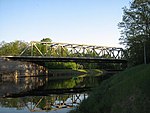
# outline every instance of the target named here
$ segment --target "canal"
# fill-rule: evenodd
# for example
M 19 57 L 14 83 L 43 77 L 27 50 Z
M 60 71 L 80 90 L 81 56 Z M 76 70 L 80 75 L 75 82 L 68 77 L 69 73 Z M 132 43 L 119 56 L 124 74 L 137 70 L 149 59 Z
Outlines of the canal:
M 107 79 L 103 76 L 85 75 L 61 75 L 54 74 L 50 75 L 30 76 L 23 76 L 11 79 L 6 78 L 4 79 L 1 78 L 0 83 L 0 113 L 28 113 L 32 112 L 39 113 L 47 113 L 45 112 L 54 113 L 66 113 L 72 109 L 73 109 L 79 105 L 84 99 L 88 98 L 89 95 L 91 90 L 95 87 L 100 84 L 103 79 Z

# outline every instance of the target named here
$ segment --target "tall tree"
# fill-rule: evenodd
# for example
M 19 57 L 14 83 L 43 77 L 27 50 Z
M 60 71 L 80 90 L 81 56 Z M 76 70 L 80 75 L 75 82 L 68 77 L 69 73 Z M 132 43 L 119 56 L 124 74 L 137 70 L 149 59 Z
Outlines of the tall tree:
M 122 35 L 120 39 L 121 44 L 123 44 L 125 45 L 128 52 L 128 59 L 130 64 L 133 65 L 141 64 L 145 62 L 145 63 L 149 63 L 150 61 L 150 1 L 148 0 L 135 0 L 130 4 L 130 8 L 128 8 L 124 7 L 123 10 L 124 14 L 122 20 L 123 21 L 119 23 L 119 28 L 121 29 L 121 33 Z

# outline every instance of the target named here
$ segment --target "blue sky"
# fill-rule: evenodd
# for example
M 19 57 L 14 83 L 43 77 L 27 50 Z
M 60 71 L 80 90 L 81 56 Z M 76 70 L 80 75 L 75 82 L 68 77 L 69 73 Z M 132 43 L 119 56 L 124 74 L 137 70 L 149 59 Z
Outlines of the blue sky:
M 79 43 L 80 44 L 91 44 L 107 46 L 119 46 L 119 41 L 120 33 L 117 25 L 122 19 L 123 12 L 122 8 L 129 5 L 129 0 L 0 0 L 0 42 L 3 41 L 9 42 L 17 40 L 21 40 L 26 42 L 35 41 L 39 41 L 43 38 L 47 37 L 51 38 L 53 42 Z

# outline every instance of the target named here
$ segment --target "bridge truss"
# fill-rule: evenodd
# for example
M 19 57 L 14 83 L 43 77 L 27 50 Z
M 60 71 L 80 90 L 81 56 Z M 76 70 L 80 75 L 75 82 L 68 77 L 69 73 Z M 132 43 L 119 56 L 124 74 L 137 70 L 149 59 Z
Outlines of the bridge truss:
M 99 46 L 95 45 L 76 44 L 63 43 L 49 42 L 32 42 L 21 52 L 20 56 L 42 56 L 59 57 L 88 57 L 103 58 L 120 59 L 125 59 L 125 53 L 123 49 L 122 48 L 114 47 Z

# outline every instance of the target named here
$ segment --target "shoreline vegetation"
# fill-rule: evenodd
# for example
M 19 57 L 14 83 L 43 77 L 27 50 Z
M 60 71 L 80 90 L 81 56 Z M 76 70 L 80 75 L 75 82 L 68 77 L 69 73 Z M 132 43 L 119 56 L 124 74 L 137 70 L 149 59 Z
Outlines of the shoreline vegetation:
M 102 76 L 104 74 L 102 70 L 98 69 L 79 69 L 75 70 L 71 69 L 50 69 L 49 71 L 49 75 L 48 75 L 50 80 L 50 78 L 53 79 L 61 79 L 74 78 L 75 79 L 79 77 L 87 77 L 94 76 L 94 77 L 98 76 Z
M 103 71 L 99 69 L 76 69 L 78 70 L 70 69 L 49 69 L 49 74 L 68 74 L 66 75 L 71 74 L 81 75 L 84 74 L 103 74 Z
M 88 98 L 81 103 L 79 107 L 74 110 L 73 110 L 69 113 L 150 113 L 150 108 L 149 110 L 150 102 L 150 92 L 149 88 L 150 84 L 150 75 L 149 77 L 150 71 L 150 64 L 146 64 L 148 65 L 141 65 L 127 69 L 113 76 L 108 79 L 103 81 L 98 87 L 93 90 Z

